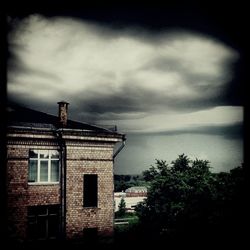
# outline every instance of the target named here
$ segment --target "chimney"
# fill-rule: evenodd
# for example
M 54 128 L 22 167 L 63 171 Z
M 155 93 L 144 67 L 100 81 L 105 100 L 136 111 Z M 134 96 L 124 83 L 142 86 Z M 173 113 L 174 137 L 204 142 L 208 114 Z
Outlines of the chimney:
M 66 127 L 67 125 L 67 119 L 68 113 L 67 115 L 68 110 L 68 107 L 69 103 L 64 101 L 60 101 L 59 103 L 58 101 L 59 109 L 58 115 L 59 121 L 59 126 L 62 127 Z

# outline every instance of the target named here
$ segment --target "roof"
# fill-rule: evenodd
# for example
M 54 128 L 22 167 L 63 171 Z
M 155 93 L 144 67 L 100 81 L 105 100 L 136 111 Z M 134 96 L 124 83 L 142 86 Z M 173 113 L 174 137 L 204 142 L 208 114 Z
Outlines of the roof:
M 147 192 L 147 187 L 143 186 L 135 186 L 131 187 L 125 190 L 126 193 L 134 193 L 135 192 L 136 193 Z
M 8 126 L 23 127 L 35 128 L 52 129 L 57 129 L 59 126 L 58 121 L 58 117 L 53 115 L 16 105 L 9 105 L 7 109 L 7 120 Z M 80 122 L 68 119 L 66 129 L 78 129 L 82 130 L 98 132 L 103 133 L 110 133 L 114 134 L 117 133 L 116 128 L 115 126 L 108 128 L 106 128 L 99 126 L 88 124 L 89 123 Z

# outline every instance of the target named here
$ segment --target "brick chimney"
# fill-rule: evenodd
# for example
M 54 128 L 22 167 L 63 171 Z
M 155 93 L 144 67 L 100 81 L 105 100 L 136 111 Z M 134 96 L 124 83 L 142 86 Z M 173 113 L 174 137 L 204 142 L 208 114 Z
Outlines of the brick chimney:
M 67 119 L 68 113 L 67 115 L 68 110 L 68 107 L 69 103 L 64 101 L 60 101 L 59 103 L 58 101 L 59 109 L 58 115 L 59 121 L 59 126 L 62 127 L 66 127 L 67 125 Z

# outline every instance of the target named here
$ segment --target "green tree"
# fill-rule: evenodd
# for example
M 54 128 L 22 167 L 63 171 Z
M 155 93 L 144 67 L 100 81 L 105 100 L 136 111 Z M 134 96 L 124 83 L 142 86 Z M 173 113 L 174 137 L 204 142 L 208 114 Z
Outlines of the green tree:
M 216 232 L 217 228 L 223 228 L 222 231 L 227 229 L 227 225 L 235 219 L 239 209 L 237 204 L 241 204 L 243 199 L 239 199 L 242 188 L 243 176 L 243 172 L 241 167 L 232 170 L 228 173 L 212 173 L 210 170 L 210 165 L 209 161 L 200 159 L 190 160 L 186 155 L 182 154 L 176 160 L 172 161 L 170 167 L 164 160 L 156 160 L 155 166 L 152 166 L 147 170 L 143 172 L 144 177 L 150 184 L 148 191 L 148 195 L 147 199 L 136 207 L 137 214 L 144 228 L 148 228 L 156 232 L 176 232 L 186 234 L 190 234 L 196 235 L 204 231 L 207 231 L 212 228 L 209 232 Z
M 190 166 L 191 165 L 189 165 L 191 161 L 185 154 L 181 154 L 175 161 L 172 161 L 172 166 L 173 164 L 172 170 L 177 171 L 184 171 L 189 170 Z
M 123 217 L 125 215 L 126 211 L 126 203 L 123 197 L 122 197 L 118 206 L 117 216 L 119 217 Z
M 143 177 L 140 175 L 115 175 L 114 178 L 114 186 L 115 192 L 119 192 L 124 191 L 129 188 L 133 186 L 144 186 L 147 184 Z

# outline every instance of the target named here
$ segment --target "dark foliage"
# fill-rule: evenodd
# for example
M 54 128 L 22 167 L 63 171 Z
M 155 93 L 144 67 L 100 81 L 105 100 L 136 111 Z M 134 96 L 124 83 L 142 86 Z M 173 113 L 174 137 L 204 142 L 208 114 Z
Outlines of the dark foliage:
M 182 154 L 174 161 L 172 161 L 170 166 L 164 161 L 160 160 L 156 160 L 156 164 L 143 172 L 144 179 L 150 182 L 150 187 L 148 191 L 148 197 L 146 201 L 139 204 L 136 209 L 137 214 L 140 220 L 140 226 L 151 238 L 155 237 L 158 241 L 165 240 L 169 243 L 172 241 L 176 244 L 180 244 L 184 242 L 194 243 L 200 241 L 210 243 L 218 241 L 230 244 L 235 240 L 240 245 L 244 237 L 244 223 L 246 216 L 245 177 L 245 170 L 243 166 L 237 167 L 229 172 L 213 173 L 210 170 L 209 161 L 197 159 L 192 162 L 186 155 Z
M 126 210 L 126 204 L 124 198 L 121 198 L 120 202 L 118 206 L 118 212 L 117 210 L 116 215 L 117 217 L 121 217 L 125 216 Z
M 145 182 L 142 176 L 138 175 L 114 175 L 114 186 L 115 192 L 120 192 L 124 191 L 129 188 L 133 186 L 144 186 L 145 184 Z

